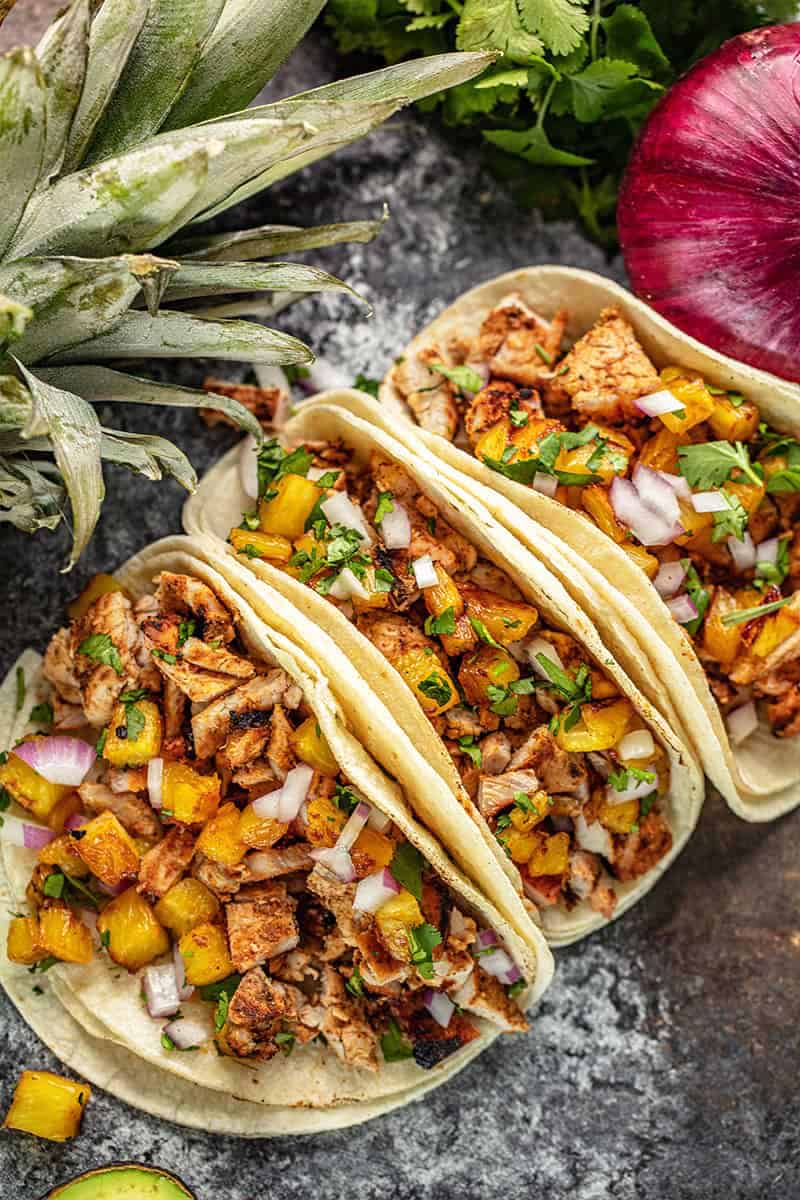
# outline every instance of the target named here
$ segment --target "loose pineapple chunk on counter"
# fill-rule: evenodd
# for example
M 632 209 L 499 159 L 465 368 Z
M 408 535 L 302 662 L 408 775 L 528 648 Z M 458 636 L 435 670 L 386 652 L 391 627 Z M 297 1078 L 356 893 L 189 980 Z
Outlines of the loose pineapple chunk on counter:
M 108 810 L 94 818 L 79 831 L 81 837 L 75 840 L 78 853 L 91 872 L 106 886 L 115 888 L 138 874 L 140 856 L 134 841 L 115 815 Z
M 157 920 L 179 939 L 200 924 L 209 922 L 218 914 L 220 907 L 218 900 L 202 882 L 192 877 L 187 877 L 174 884 L 156 904 L 154 912 Z
M 179 947 L 183 959 L 187 983 L 193 986 L 204 986 L 218 981 L 233 973 L 233 965 L 229 954 L 227 942 L 224 932 L 220 926 L 207 923 L 202 923 L 180 938 Z
M 230 802 L 223 805 L 215 816 L 205 825 L 198 838 L 196 848 L 210 859 L 228 866 L 232 866 L 240 862 L 249 848 L 240 835 L 241 814 L 236 806 Z
M 108 730 L 103 750 L 103 758 L 115 766 L 134 766 L 143 765 L 159 755 L 162 742 L 162 722 L 159 708 L 155 702 L 143 699 L 128 705 L 119 702 L 115 709 Z M 134 735 L 130 734 L 143 719 L 145 725 Z
M 65 904 L 57 903 L 49 903 L 39 912 L 39 937 L 45 953 L 65 962 L 84 964 L 91 962 L 93 955 L 93 943 L 90 931 L 73 910 Z
M 157 919 L 149 902 L 139 894 L 135 887 L 131 887 L 111 901 L 103 910 L 98 918 L 97 927 L 112 960 L 132 971 L 136 971 L 170 949 L 169 936 Z
M 203 824 L 215 815 L 219 805 L 221 782 L 217 774 L 203 775 L 183 763 L 175 762 L 165 762 L 162 785 L 162 811 L 182 824 L 189 825 Z
M 23 1071 L 17 1084 L 12 1101 L 4 1122 L 4 1128 L 28 1133 L 47 1140 L 62 1142 L 75 1137 L 79 1131 L 83 1112 L 91 1094 L 91 1086 L 44 1071 Z

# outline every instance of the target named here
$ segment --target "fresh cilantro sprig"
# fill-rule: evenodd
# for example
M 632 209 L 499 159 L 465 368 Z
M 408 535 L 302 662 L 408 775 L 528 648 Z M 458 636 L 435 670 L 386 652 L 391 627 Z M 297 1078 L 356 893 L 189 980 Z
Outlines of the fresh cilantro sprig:
M 548 655 L 542 652 L 536 655 L 537 661 L 549 679 L 537 682 L 537 686 L 550 690 L 569 707 L 564 714 L 561 723 L 564 730 L 568 731 L 581 719 L 581 705 L 591 700 L 592 694 L 592 683 L 590 667 L 585 663 L 581 663 L 573 677 L 556 664 Z
M 741 442 L 713 441 L 678 447 L 679 472 L 687 481 L 691 487 L 703 490 L 720 487 L 735 474 L 740 475 L 756 486 L 762 486 L 763 470 L 759 464 L 752 464 L 747 446 Z
M 90 634 L 78 647 L 78 652 L 84 655 L 94 662 L 112 667 L 116 674 L 120 676 L 124 674 L 121 658 L 118 650 L 109 634 L 105 633 Z
M 272 499 L 276 494 L 276 485 L 285 475 L 294 474 L 306 477 L 313 462 L 313 453 L 302 445 L 287 453 L 275 438 L 267 440 L 258 452 L 257 467 L 259 499 Z
M 723 625 L 728 627 L 752 621 L 775 612 L 792 602 L 793 595 L 766 604 L 725 614 L 721 619 Z
M 726 503 L 726 507 L 723 511 L 713 513 L 712 542 L 717 543 L 731 536 L 743 542 L 747 527 L 749 515 L 738 497 L 723 487 L 719 493 Z
M 434 975 L 432 954 L 435 947 L 442 942 L 442 935 L 434 926 L 426 922 L 411 928 L 407 932 L 411 962 L 416 966 L 418 972 L 422 978 L 430 980 Z
M 393 1062 L 411 1058 L 413 1054 L 413 1048 L 406 1040 L 396 1018 L 390 1018 L 387 1031 L 380 1039 L 383 1056 L 386 1062 Z
M 757 589 L 762 590 L 775 586 L 780 587 L 789 573 L 789 536 L 779 538 L 775 562 L 761 561 L 756 563 L 754 585 Z
M 442 375 L 456 386 L 459 391 L 467 393 L 478 393 L 484 385 L 482 377 L 475 369 L 468 366 L 458 366 L 450 367 L 438 361 L 430 362 L 430 369 Z

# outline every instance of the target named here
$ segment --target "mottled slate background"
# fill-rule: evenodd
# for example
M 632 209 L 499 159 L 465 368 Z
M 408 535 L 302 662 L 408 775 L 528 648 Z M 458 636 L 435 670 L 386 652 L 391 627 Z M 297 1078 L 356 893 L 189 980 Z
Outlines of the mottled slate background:
M 798 816 L 764 828 L 736 821 L 712 795 L 695 837 L 665 881 L 624 920 L 558 956 L 557 980 L 535 1015 L 531 1035 L 496 1045 L 465 1073 L 418 1105 L 350 1132 L 258 1143 L 198 1134 L 141 1115 L 107 1095 L 95 1092 L 79 1140 L 63 1148 L 9 1133 L 0 1137 L 2 1195 L 31 1200 L 76 1171 L 125 1157 L 177 1170 L 204 1200 L 377 1198 L 459 1200 L 464 1197 L 565 1200 L 660 1200 L 664 1197 L 742 1200 L 800 1194 L 797 1018 L 800 963 Z M 405 113 L 373 138 L 288 182 L 248 208 L 244 222 L 280 221 L 306 223 L 377 215 L 384 200 L 391 204 L 392 222 L 374 244 L 315 254 L 314 260 L 347 277 L 376 307 L 371 321 L 353 304 L 339 300 L 305 301 L 281 322 L 349 371 L 379 375 L 407 336 L 460 291 L 487 276 L 527 263 L 564 262 L 623 278 L 620 261 L 609 262 L 569 224 L 544 225 L 533 215 L 519 213 L 476 162 Z M 151 540 L 179 528 L 182 495 L 176 484 L 155 485 L 109 469 L 109 501 L 90 551 L 72 576 L 59 575 L 67 541 L 61 534 L 29 540 L 6 529 L 0 535 L 1 670 L 29 643 L 41 647 L 60 620 L 64 604 L 90 573 L 109 568 Z M 103 422 L 170 434 L 202 470 L 230 443 L 227 436 L 208 432 L 192 414 L 144 413 L 133 408 L 102 414 Z M 4 999 L 0 1013 L 0 1103 L 5 1110 L 22 1067 L 59 1068 Z M 325 37 L 316 32 L 276 81 L 283 95 L 329 78 L 336 65 Z M 54 4 L 21 0 L 0 35 L 7 45 Z M 181 367 L 185 382 L 200 382 L 209 363 Z

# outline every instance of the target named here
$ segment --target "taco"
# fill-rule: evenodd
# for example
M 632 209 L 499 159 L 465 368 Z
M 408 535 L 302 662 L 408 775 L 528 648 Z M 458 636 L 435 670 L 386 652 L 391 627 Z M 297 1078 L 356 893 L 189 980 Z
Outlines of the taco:
M 96 577 L 70 610 L 71 622 L 54 636 L 40 665 L 29 655 L 3 685 L 3 708 L 10 744 L 0 768 L 0 785 L 8 804 L 1 829 L 2 865 L 16 912 L 8 921 L 3 979 L 17 998 L 19 975 L 47 970 L 48 1004 L 63 1007 L 92 1044 L 104 1039 L 199 1089 L 198 1104 L 219 1092 L 270 1110 L 247 1131 L 257 1134 L 352 1124 L 414 1098 L 462 1068 L 496 1036 L 528 1029 L 524 1009 L 540 997 L 552 974 L 551 952 L 532 925 L 526 942 L 414 818 L 399 786 L 382 771 L 357 739 L 322 670 L 299 646 L 267 625 L 186 538 L 159 542 L 112 576 Z M 318 1109 L 318 1119 L 293 1121 L 295 1110 Z
M 513 272 L 467 292 L 415 338 L 387 375 L 379 407 L 362 398 L 354 407 L 404 437 L 398 416 L 412 417 L 427 448 L 469 481 L 481 499 L 536 554 L 551 562 L 545 530 L 562 542 L 561 580 L 593 618 L 636 682 L 692 745 L 713 782 L 738 814 L 750 820 L 770 820 L 800 801 L 800 535 L 795 531 L 800 499 L 800 388 L 726 358 L 686 336 L 615 284 L 586 272 L 541 266 Z
M 447 762 L 454 796 L 476 824 L 463 836 L 449 820 L 433 829 L 455 857 L 464 851 L 459 836 L 481 845 L 487 829 L 497 851 L 520 882 L 550 941 L 563 945 L 624 911 L 651 886 L 681 848 L 698 818 L 703 783 L 694 762 L 653 707 L 642 697 L 559 582 L 473 498 L 427 460 L 338 405 L 308 401 L 258 456 L 258 495 L 248 495 L 240 479 L 235 450 L 210 472 L 184 511 L 188 532 L 229 537 L 228 556 L 218 568 L 251 575 L 246 598 L 258 609 L 279 591 L 331 636 L 359 672 L 348 712 L 365 707 L 364 680 L 428 759 Z M 421 787 L 410 782 L 406 793 L 425 823 L 437 820 Z M 315 658 L 322 652 L 308 641 L 303 647 Z

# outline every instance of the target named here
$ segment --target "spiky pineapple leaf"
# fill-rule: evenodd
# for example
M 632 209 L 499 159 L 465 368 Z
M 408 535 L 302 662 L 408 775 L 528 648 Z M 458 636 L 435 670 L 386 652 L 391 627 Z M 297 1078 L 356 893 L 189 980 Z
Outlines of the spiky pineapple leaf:
M 303 251 L 348 242 L 368 243 L 377 236 L 388 217 L 388 209 L 385 205 L 381 220 L 352 221 L 307 228 L 293 226 L 267 225 L 248 230 L 179 240 L 164 249 L 177 257 L 217 262 L 240 261 L 265 257 L 278 253 Z
M 100 454 L 101 432 L 99 421 L 93 407 L 79 396 L 41 381 L 22 364 L 15 360 L 32 399 L 32 411 L 22 434 L 28 438 L 43 436 L 49 438 L 58 469 L 69 495 L 73 521 L 73 542 L 66 571 L 70 569 L 85 548 L 95 528 L 105 494 Z
M 493 51 L 479 52 L 454 52 L 413 59 L 363 74 L 335 81 L 289 98 L 292 103 L 316 100 L 367 103 L 403 98 L 406 103 L 417 101 L 435 93 L 467 81 L 479 75 L 499 57 Z M 251 112 L 260 113 L 263 108 L 257 107 Z
M 140 293 L 140 284 L 131 269 L 131 260 L 127 258 L 84 259 L 64 257 L 60 258 L 33 258 L 14 261 L 0 268 L 0 291 L 13 300 L 26 303 L 32 310 L 35 318 L 15 343 L 14 353 L 22 361 L 29 365 L 57 351 L 79 344 L 112 328 Z
M 189 492 L 193 492 L 197 485 L 197 475 L 186 455 L 175 445 L 167 439 L 157 436 L 103 428 L 101 452 L 103 459 L 128 468 L 152 480 L 158 481 L 166 474 L 172 477 Z
M 244 108 L 250 103 L 305 34 L 324 6 L 324 0 L 228 0 L 217 26 L 196 63 L 184 92 L 167 117 L 164 128 L 176 129 Z
M 40 175 L 45 143 L 45 115 L 46 91 L 43 76 L 33 51 L 27 48 L 19 48 L 0 58 L 0 160 L 3 172 L 3 194 L 0 206 L 0 255 L 6 250 L 16 231 L 29 197 Z
M 63 488 L 57 480 L 57 473 L 50 463 L 33 464 L 17 459 L 8 459 L 0 456 L 0 523 L 10 523 L 25 533 L 32 534 L 43 528 L 52 530 L 60 523 L 66 496 Z
M 147 17 L 130 51 L 112 100 L 98 123 L 84 160 L 88 165 L 115 157 L 138 145 L 158 131 L 186 84 L 194 67 L 224 8 L 225 0 L 151 0 Z
M 92 256 L 100 246 L 109 254 L 140 251 L 158 243 L 182 223 L 181 216 L 206 183 L 209 155 L 222 151 L 219 144 L 204 144 L 187 139 L 180 148 L 151 144 L 130 154 L 64 177 L 34 197 L 9 249 L 15 259 L 48 253 Z
M 80 364 L 49 368 L 37 368 L 37 375 L 46 382 L 61 384 L 92 402 L 117 402 L 187 408 L 209 408 L 221 411 L 261 442 L 264 433 L 255 416 L 239 402 L 229 397 L 155 381 L 123 373 L 101 365 Z
M 11 343 L 19 340 L 24 334 L 26 329 L 33 317 L 33 311 L 27 304 L 21 303 L 0 292 L 0 356 L 5 353 L 6 349 Z M 2 394 L 2 384 L 8 377 L 0 376 L 0 397 Z
M 92 22 L 89 39 L 88 57 L 83 88 L 67 142 L 62 168 L 65 173 L 76 170 L 80 165 L 97 126 L 111 100 L 132 48 L 141 30 L 150 7 L 150 0 L 105 0 Z
M 211 357 L 227 360 L 262 362 L 277 365 L 302 364 L 313 361 L 313 354 L 301 341 L 287 334 L 242 321 L 203 321 L 185 313 L 166 310 L 153 317 L 144 312 L 128 311 L 111 332 L 55 356 L 55 362 L 80 362 L 86 359 L 107 360 L 122 358 L 171 358 L 179 354 L 183 357 Z
M 261 263 L 244 263 L 218 264 L 182 263 L 166 288 L 165 302 L 231 293 L 266 291 L 292 291 L 303 293 L 326 291 L 342 292 L 363 300 L 349 285 L 319 268 L 291 262 Z M 0 290 L 2 287 L 2 271 L 0 271 Z
M 47 85 L 45 147 L 42 168 L 42 179 L 46 180 L 60 170 L 63 161 L 66 142 L 82 92 L 88 57 L 90 22 L 90 0 L 75 0 L 62 17 L 51 25 L 35 50 Z

